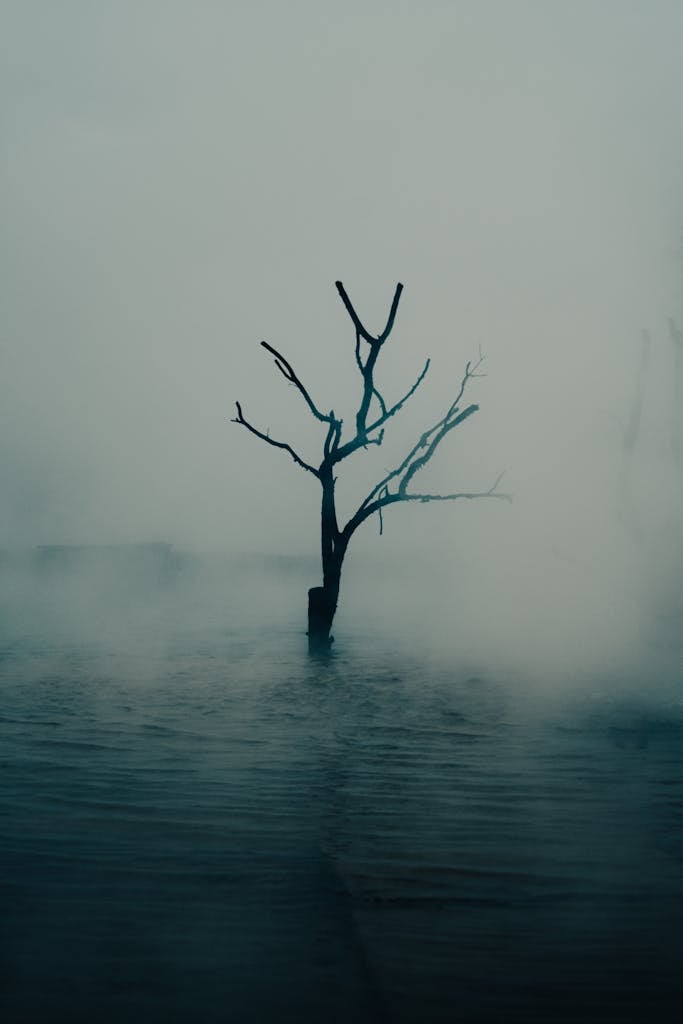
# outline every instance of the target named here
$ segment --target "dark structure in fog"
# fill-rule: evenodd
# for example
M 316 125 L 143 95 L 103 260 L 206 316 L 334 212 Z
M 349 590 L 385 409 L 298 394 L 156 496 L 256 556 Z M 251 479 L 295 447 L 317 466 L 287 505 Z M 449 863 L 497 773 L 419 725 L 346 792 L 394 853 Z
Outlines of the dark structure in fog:
M 430 363 L 428 358 L 416 381 L 404 395 L 392 405 L 387 405 L 375 379 L 376 364 L 383 347 L 392 331 L 403 287 L 397 284 L 384 330 L 376 338 L 366 329 L 355 310 L 342 284 L 338 281 L 336 287 L 355 329 L 355 359 L 361 378 L 362 391 L 352 435 L 343 442 L 343 421 L 335 416 L 334 410 L 322 413 L 287 359 L 265 340 L 260 344 L 274 356 L 275 365 L 289 383 L 294 384 L 314 417 L 326 426 L 321 463 L 317 467 L 306 462 L 288 443 L 276 440 L 253 426 L 244 416 L 240 403 L 236 403 L 237 417 L 233 420 L 267 443 L 288 452 L 298 466 L 317 477 L 322 487 L 321 524 L 322 585 L 309 589 L 308 618 L 309 646 L 311 650 L 327 650 L 332 642 L 330 631 L 337 606 L 343 561 L 351 538 L 360 525 L 375 514 L 379 516 L 381 534 L 383 509 L 400 502 L 452 501 L 457 499 L 487 497 L 510 498 L 497 490 L 500 476 L 487 491 L 442 494 L 418 493 L 408 490 L 414 478 L 431 459 L 441 442 L 448 434 L 479 409 L 477 404 L 462 405 L 467 386 L 476 376 L 483 359 L 482 355 L 473 363 L 467 363 L 456 394 L 445 415 L 423 432 L 402 461 L 373 487 L 345 525 L 340 528 L 337 518 L 335 498 L 336 470 L 338 464 L 360 449 L 382 444 L 386 425 L 416 391 L 426 376 Z
M 683 479 L 683 333 L 673 318 L 668 318 L 669 334 L 674 347 L 674 381 L 672 431 L 672 454 L 679 473 Z
M 120 583 L 143 585 L 170 583 L 180 571 L 184 558 L 174 551 L 171 544 L 164 542 L 141 542 L 129 544 L 42 544 L 30 553 L 28 567 L 42 574 L 72 574 L 91 581 L 98 580 L 102 585 Z

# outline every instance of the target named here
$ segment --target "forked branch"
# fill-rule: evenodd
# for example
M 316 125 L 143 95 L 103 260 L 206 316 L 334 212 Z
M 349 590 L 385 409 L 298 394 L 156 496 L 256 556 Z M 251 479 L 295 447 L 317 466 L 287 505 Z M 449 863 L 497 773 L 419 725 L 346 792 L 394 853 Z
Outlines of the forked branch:
M 399 491 L 405 494 L 408 484 L 414 475 L 431 459 L 439 444 L 448 433 L 480 408 L 475 404 L 468 405 L 461 413 L 459 405 L 469 381 L 482 375 L 476 372 L 483 361 L 481 354 L 474 365 L 468 362 L 456 396 L 444 417 L 433 426 L 424 432 L 399 465 L 391 471 L 375 486 L 362 503 L 361 508 L 367 506 L 379 492 L 393 481 L 398 480 Z M 426 366 L 420 379 L 425 376 Z M 417 387 L 418 381 L 413 390 Z
M 332 423 L 331 415 L 326 415 L 320 412 L 310 396 L 306 388 L 296 374 L 291 365 L 277 350 L 266 341 L 262 341 L 261 345 L 275 357 L 274 360 L 275 364 L 284 377 L 298 389 L 313 415 L 322 422 Z
M 399 465 L 388 473 L 369 493 L 343 531 L 349 538 L 359 525 L 376 512 L 381 513 L 384 508 L 398 502 L 418 501 L 422 502 L 491 497 L 511 501 L 511 496 L 497 491 L 502 474 L 497 478 L 492 487 L 485 491 L 473 492 L 458 492 L 445 495 L 408 493 L 407 488 L 414 477 L 432 458 L 444 437 L 478 410 L 479 405 L 471 404 L 460 410 L 460 404 L 469 381 L 483 375 L 476 372 L 484 360 L 481 354 L 475 363 L 468 362 L 456 395 L 447 412 L 438 422 L 424 432 Z M 426 366 L 422 374 L 407 397 L 413 392 L 426 372 Z M 390 486 L 397 488 L 391 492 Z
M 307 389 L 296 373 L 288 360 L 273 346 L 263 340 L 260 345 L 274 356 L 275 365 L 288 382 L 295 386 L 303 398 L 314 417 L 320 421 L 328 424 L 328 429 L 324 445 L 324 459 L 329 458 L 339 445 L 343 422 L 337 419 L 332 410 L 327 414 L 321 412 L 311 397 Z M 288 443 L 277 441 L 271 438 L 268 432 L 260 431 L 245 419 L 240 404 L 236 403 L 238 415 L 231 421 L 244 426 L 252 433 L 272 446 L 286 450 L 298 465 L 320 478 L 320 471 L 306 462 L 298 454 Z
M 421 384 L 429 368 L 430 363 L 429 358 L 414 384 L 400 400 L 388 407 L 374 380 L 374 372 L 381 348 L 388 337 L 393 327 L 403 287 L 402 283 L 397 284 L 386 324 L 383 331 L 376 337 L 370 333 L 360 319 L 342 283 L 338 280 L 336 287 L 354 325 L 356 334 L 355 349 L 355 359 L 363 381 L 363 390 L 360 404 L 356 416 L 356 434 L 343 445 L 338 444 L 333 453 L 333 463 L 339 462 L 361 448 L 366 448 L 369 444 L 381 445 L 384 437 L 383 425 L 400 410 Z M 379 405 L 380 412 L 376 419 L 368 425 L 368 418 L 373 397 Z M 368 342 L 370 351 L 364 361 L 361 355 L 361 338 Z M 379 429 L 379 435 L 375 437 L 369 436 Z
M 393 327 L 403 286 L 401 282 L 397 284 L 386 325 L 381 334 L 375 337 L 365 328 L 357 314 L 349 298 L 341 281 L 337 281 L 335 284 L 339 294 L 354 324 L 357 334 L 361 336 L 372 346 L 381 346 L 389 335 Z
M 351 302 L 341 281 L 336 281 L 336 288 L 354 325 L 356 333 L 356 343 L 355 352 L 356 362 L 363 380 L 363 392 L 356 418 L 356 436 L 344 449 L 344 454 L 337 457 L 337 461 L 369 443 L 367 439 L 367 419 L 373 397 L 378 401 L 382 416 L 386 415 L 387 410 L 385 402 L 374 381 L 374 370 L 382 346 L 392 330 L 403 288 L 401 283 L 397 284 L 385 328 L 377 337 L 373 336 L 362 323 Z M 360 340 L 362 336 L 370 346 L 370 351 L 364 363 L 360 351 Z M 371 443 L 382 443 L 375 441 Z

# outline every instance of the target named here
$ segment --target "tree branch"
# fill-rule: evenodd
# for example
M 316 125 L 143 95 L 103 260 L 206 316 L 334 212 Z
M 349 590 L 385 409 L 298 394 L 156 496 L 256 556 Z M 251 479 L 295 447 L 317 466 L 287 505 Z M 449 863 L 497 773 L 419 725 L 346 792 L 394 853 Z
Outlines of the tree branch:
M 361 374 L 363 374 L 364 368 L 360 354 L 360 334 L 358 330 L 356 330 L 355 355 L 356 363 Z
M 386 404 L 382 396 L 377 388 L 373 382 L 373 394 L 377 401 L 379 405 L 383 416 L 386 416 L 387 409 Z
M 357 334 L 362 337 L 372 346 L 380 346 L 390 334 L 396 315 L 400 298 L 403 288 L 401 283 L 397 283 L 388 319 L 383 332 L 375 338 L 365 327 L 358 316 L 349 298 L 341 281 L 337 281 L 335 284 L 339 294 L 354 324 Z
M 381 426 L 390 418 L 398 412 L 402 407 L 416 391 L 424 379 L 428 371 L 430 364 L 430 359 L 427 359 L 424 367 L 416 381 L 406 394 L 388 410 L 384 407 L 383 415 L 367 428 L 367 433 L 371 433 L 376 429 Z
M 299 391 L 306 402 L 310 410 L 316 418 L 322 422 L 332 423 L 329 415 L 326 415 L 320 412 L 311 398 L 307 390 L 296 374 L 291 365 L 275 348 L 265 341 L 261 341 L 261 345 L 275 357 L 274 362 L 282 374 L 289 382 L 294 384 Z
M 478 410 L 478 405 L 472 404 L 452 420 L 444 419 L 433 429 L 438 431 L 427 445 L 427 451 L 409 465 L 406 472 L 399 485 L 399 493 L 405 494 L 408 484 L 415 474 L 426 465 L 432 457 L 443 438 L 453 429 Z
M 497 478 L 492 487 L 485 491 L 473 492 L 460 492 L 443 495 L 423 493 L 417 494 L 408 493 L 407 488 L 414 477 L 431 459 L 447 434 L 458 426 L 479 409 L 478 405 L 471 404 L 461 411 L 459 405 L 470 380 L 481 375 L 476 372 L 483 361 L 481 354 L 475 363 L 468 362 L 456 395 L 445 415 L 435 424 L 423 433 L 399 465 L 388 473 L 368 494 L 342 532 L 347 542 L 359 525 L 376 512 L 380 514 L 380 531 L 383 530 L 382 510 L 393 503 L 406 502 L 448 501 L 492 497 L 511 501 L 511 495 L 501 493 L 497 490 L 502 474 Z M 369 429 L 373 429 L 400 408 L 416 389 L 426 374 L 429 364 L 429 359 L 419 378 L 403 399 L 393 407 Z M 388 489 L 394 480 L 398 483 L 393 493 Z M 349 448 L 353 442 L 343 448 Z
M 470 379 L 480 376 L 476 371 L 483 361 L 481 354 L 474 366 L 468 362 L 456 396 L 444 417 L 433 426 L 424 432 L 401 463 L 381 480 L 365 498 L 360 507 L 364 508 L 393 480 L 400 477 L 398 489 L 399 493 L 405 494 L 408 484 L 412 478 L 431 458 L 444 437 L 453 429 L 478 410 L 479 406 L 474 403 L 459 413 L 458 406 Z M 406 397 L 415 390 L 427 371 L 429 360 L 421 376 Z M 417 456 L 425 448 L 425 455 Z
M 289 444 L 282 442 L 276 441 L 267 434 L 257 429 L 244 418 L 240 403 L 236 401 L 237 415 L 231 422 L 237 423 L 243 426 L 257 437 L 274 447 L 282 449 L 288 452 L 297 464 L 320 479 L 320 474 L 318 470 L 304 461 Z
M 419 494 L 391 493 L 385 488 L 386 493 L 367 505 L 361 505 L 355 514 L 348 522 L 342 532 L 342 536 L 347 543 L 354 532 L 363 522 L 375 513 L 379 513 L 381 518 L 382 510 L 393 504 L 407 502 L 453 501 L 462 499 L 471 500 L 490 497 L 512 503 L 512 495 L 508 493 L 498 492 L 497 487 L 504 474 L 500 473 L 493 485 L 488 490 L 475 492 L 457 492 L 445 495 L 423 493 Z
M 335 451 L 339 444 L 342 427 L 342 421 L 337 419 L 334 415 L 334 411 L 331 410 L 328 418 L 329 426 L 323 449 L 324 463 L 328 460 L 331 453 Z
M 391 332 L 397 312 L 400 299 L 403 288 L 403 284 L 399 282 L 396 287 L 388 319 L 384 330 L 378 338 L 378 344 L 382 344 L 384 342 Z
M 386 411 L 360 434 L 357 432 L 355 436 L 334 452 L 334 463 L 340 462 L 354 452 L 371 444 L 381 445 L 385 433 L 382 429 L 378 438 L 370 438 L 369 435 L 382 426 L 389 419 L 397 413 L 415 392 L 425 377 L 430 365 L 430 360 L 428 359 L 416 382 L 403 397 Z
M 468 383 L 470 380 L 479 378 L 486 375 L 475 372 L 484 361 L 484 356 L 480 353 L 478 358 L 472 367 L 471 361 L 466 362 L 465 373 L 461 381 L 459 389 L 444 420 L 447 419 L 456 409 L 463 396 Z
M 344 445 L 339 444 L 340 436 L 330 454 L 335 464 L 362 447 L 364 448 L 371 444 L 381 445 L 384 434 L 382 430 L 378 438 L 369 438 L 368 435 L 378 429 L 405 404 L 420 384 L 429 367 L 429 359 L 414 385 L 399 401 L 389 408 L 374 381 L 374 371 L 381 347 L 389 335 L 393 327 L 403 287 L 402 283 L 397 284 L 386 324 L 382 333 L 375 338 L 362 323 L 351 302 L 342 283 L 337 280 L 336 287 L 355 328 L 355 355 L 356 363 L 363 379 L 363 393 L 356 417 L 356 435 Z M 366 423 L 373 398 L 377 399 L 380 409 L 380 414 L 370 426 Z M 370 344 L 370 351 L 364 363 L 360 351 L 360 342 L 361 336 Z

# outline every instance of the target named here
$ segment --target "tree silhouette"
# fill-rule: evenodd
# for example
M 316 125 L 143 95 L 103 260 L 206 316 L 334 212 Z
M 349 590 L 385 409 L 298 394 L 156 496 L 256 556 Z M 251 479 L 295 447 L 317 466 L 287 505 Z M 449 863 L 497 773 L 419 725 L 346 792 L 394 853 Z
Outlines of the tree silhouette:
M 309 589 L 308 620 L 309 649 L 316 651 L 328 649 L 332 641 L 330 630 L 337 606 L 343 561 L 350 541 L 359 526 L 374 515 L 378 515 L 381 534 L 383 511 L 391 505 L 406 502 L 452 501 L 487 497 L 510 500 L 510 496 L 497 491 L 502 473 L 487 491 L 438 494 L 408 491 L 415 477 L 431 459 L 446 436 L 479 409 L 477 404 L 464 404 L 463 399 L 468 385 L 477 376 L 484 357 L 467 363 L 456 394 L 444 416 L 422 433 L 402 461 L 373 487 L 344 526 L 340 527 L 337 518 L 335 497 L 336 467 L 359 449 L 382 444 L 386 425 L 415 393 L 427 374 L 430 364 L 428 358 L 416 381 L 404 395 L 392 405 L 387 404 L 375 381 L 375 369 L 381 351 L 393 328 L 403 287 L 397 284 L 384 330 L 376 338 L 367 330 L 358 316 L 342 284 L 338 281 L 336 287 L 355 329 L 355 360 L 362 379 L 362 393 L 355 419 L 355 432 L 347 441 L 342 440 L 343 421 L 331 410 L 327 413 L 322 412 L 287 359 L 269 343 L 262 341 L 260 345 L 272 355 L 276 366 L 285 379 L 297 389 L 314 417 L 326 426 L 321 462 L 317 466 L 307 463 L 288 443 L 276 440 L 254 426 L 245 418 L 240 403 L 236 402 L 237 414 L 233 420 L 269 445 L 286 451 L 297 465 L 317 478 L 322 487 L 321 526 L 322 585 Z

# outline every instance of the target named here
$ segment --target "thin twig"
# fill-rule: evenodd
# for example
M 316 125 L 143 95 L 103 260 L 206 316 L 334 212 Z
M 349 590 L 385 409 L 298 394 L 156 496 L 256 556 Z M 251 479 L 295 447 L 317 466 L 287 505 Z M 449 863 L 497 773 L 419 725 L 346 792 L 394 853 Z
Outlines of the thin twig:
M 257 437 L 274 447 L 282 449 L 288 452 L 297 464 L 318 478 L 321 478 L 318 470 L 304 461 L 289 444 L 272 439 L 267 433 L 264 433 L 256 428 L 245 419 L 239 402 L 236 402 L 236 406 L 238 415 L 231 421 L 242 425 Z

